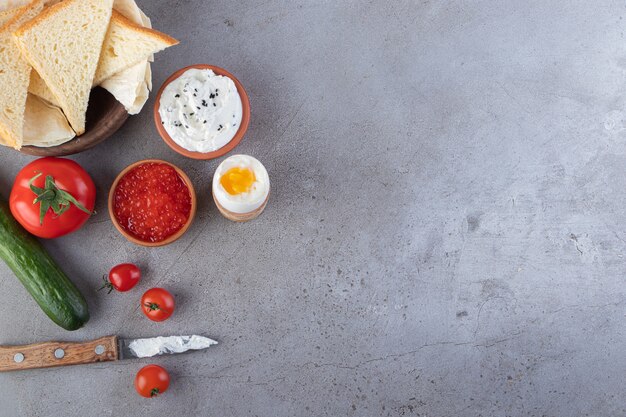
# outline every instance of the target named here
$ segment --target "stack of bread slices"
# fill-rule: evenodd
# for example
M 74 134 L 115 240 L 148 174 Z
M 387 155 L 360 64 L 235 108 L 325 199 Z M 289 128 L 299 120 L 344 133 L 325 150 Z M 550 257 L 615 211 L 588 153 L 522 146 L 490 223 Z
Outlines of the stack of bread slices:
M 19 7 L 0 12 L 0 144 L 18 149 L 24 145 L 55 146 L 85 133 L 86 113 L 92 88 L 101 85 L 112 93 L 133 114 L 139 111 L 147 98 L 146 90 L 151 88 L 149 63 L 153 54 L 178 43 L 175 39 L 150 28 L 149 20 L 132 0 L 23 0 L 28 2 Z

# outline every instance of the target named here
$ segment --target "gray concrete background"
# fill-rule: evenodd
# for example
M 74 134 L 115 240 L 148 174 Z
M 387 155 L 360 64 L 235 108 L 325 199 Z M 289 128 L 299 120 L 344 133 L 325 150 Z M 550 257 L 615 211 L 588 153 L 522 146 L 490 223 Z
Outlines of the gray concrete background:
M 626 6 L 619 1 L 322 1 L 318 0 L 262 1 L 139 1 L 157 27 L 181 39 L 181 45 L 157 56 L 154 77 L 156 87 L 174 70 L 192 63 L 211 63 L 230 69 L 249 90 L 253 110 L 251 129 L 237 151 L 253 155 L 266 164 L 273 182 L 272 200 L 262 218 L 241 226 L 222 219 L 210 199 L 209 183 L 219 161 L 195 162 L 174 154 L 157 136 L 151 113 L 152 102 L 105 144 L 75 157 L 94 177 L 99 190 L 98 214 L 78 233 L 45 244 L 88 297 L 93 320 L 76 333 L 65 333 L 46 319 L 7 268 L 0 264 L 0 344 L 17 344 L 59 339 L 83 340 L 116 333 L 124 337 L 200 333 L 217 338 L 222 344 L 210 351 L 183 356 L 0 375 L 0 415 L 9 416 L 465 416 L 626 416 L 626 282 L 625 278 L 626 220 L 626 44 L 624 37 Z M 146 157 L 164 158 L 184 168 L 199 191 L 200 206 L 197 221 L 182 240 L 164 249 L 144 249 L 127 243 L 110 224 L 105 204 L 108 187 L 122 167 Z M 145 271 L 145 279 L 134 293 L 106 296 L 94 293 L 102 276 L 116 262 L 138 262 Z M 149 323 L 136 308 L 141 292 L 158 284 L 176 293 L 179 309 L 169 322 Z M 137 369 L 151 361 L 170 369 L 174 381 L 168 394 L 151 402 L 136 396 L 132 384 Z M 4 149 L 0 151 L 0 192 L 6 195 L 15 173 L 32 158 Z

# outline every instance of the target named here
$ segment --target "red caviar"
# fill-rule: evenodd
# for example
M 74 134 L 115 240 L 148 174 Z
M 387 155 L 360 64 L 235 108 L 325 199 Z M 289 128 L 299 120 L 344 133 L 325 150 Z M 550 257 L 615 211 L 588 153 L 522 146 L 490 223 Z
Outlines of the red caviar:
M 132 169 L 121 178 L 115 189 L 113 205 L 115 217 L 122 228 L 136 238 L 148 242 L 161 242 L 180 231 L 185 225 L 189 219 L 192 206 L 192 198 L 189 188 L 174 168 L 164 163 L 147 162 Z

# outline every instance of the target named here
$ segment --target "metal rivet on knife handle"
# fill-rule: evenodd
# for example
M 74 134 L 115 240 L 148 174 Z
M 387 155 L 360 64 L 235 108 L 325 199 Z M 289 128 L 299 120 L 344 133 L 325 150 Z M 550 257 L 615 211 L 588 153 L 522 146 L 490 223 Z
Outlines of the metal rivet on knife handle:
M 16 353 L 14 356 L 14 360 L 16 363 L 20 363 L 24 361 L 25 358 L 23 354 L 21 353 Z
M 57 359 L 62 359 L 65 355 L 65 351 L 63 349 L 59 348 L 55 350 L 54 355 Z
M 106 350 L 104 346 L 102 345 L 97 345 L 95 349 L 95 353 L 98 355 L 102 355 L 105 351 Z

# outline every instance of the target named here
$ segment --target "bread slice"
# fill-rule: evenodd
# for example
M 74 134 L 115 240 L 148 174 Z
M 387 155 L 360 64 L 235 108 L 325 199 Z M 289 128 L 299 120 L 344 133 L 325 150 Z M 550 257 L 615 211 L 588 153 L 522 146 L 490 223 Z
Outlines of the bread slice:
M 158 31 L 135 24 L 117 11 L 113 10 L 109 28 L 103 45 L 93 85 L 95 87 L 116 74 L 148 59 L 155 53 L 174 45 L 179 44 L 177 40 Z M 35 70 L 31 75 L 31 81 L 29 92 L 42 98 L 54 105 L 60 106 L 54 95 Z
M 19 8 L 17 9 L 13 9 L 7 10 L 0 12 L 0 28 L 2 27 L 10 20 L 15 16 L 20 9 Z
M 36 16 L 43 8 L 43 0 L 33 0 L 32 2 L 16 10 L 0 29 L 0 144 L 20 149 L 23 142 L 24 115 L 28 89 L 31 67 L 21 56 L 18 48 L 13 41 L 11 33 L 22 24 Z
M 47 86 L 46 84 L 36 71 L 35 69 L 31 71 L 29 88 L 28 92 L 41 98 L 52 104 L 57 107 L 61 107 L 56 98 L 52 92 Z
M 111 17 L 113 0 L 65 0 L 46 9 L 38 16 L 15 31 L 14 37 L 23 55 L 41 77 L 52 92 L 76 133 L 80 136 L 85 130 L 85 118 L 89 97 L 102 47 Z
M 109 91 L 125 108 L 130 115 L 138 114 L 143 108 L 149 97 L 152 86 L 151 63 L 154 59 L 154 54 L 147 59 L 129 68 L 119 72 L 110 77 L 101 83 L 100 86 Z M 151 21 L 138 6 L 135 0 L 115 0 L 113 8 L 119 12 L 134 23 L 143 27 L 152 28 Z
M 29 0 L 22 6 L 17 8 L 6 10 L 0 13 L 0 18 L 2 19 L 2 23 L 0 26 L 0 30 L 4 34 L 12 35 L 11 33 L 25 23 L 32 19 L 39 14 L 44 7 L 44 0 Z
M 33 0 L 1 0 L 0 3 L 0 10 L 5 11 L 13 11 L 29 4 Z
M 94 81 L 94 87 L 113 75 L 147 59 L 154 54 L 179 43 L 177 40 L 163 33 L 134 23 L 117 11 L 113 10 L 111 22 L 101 54 Z

